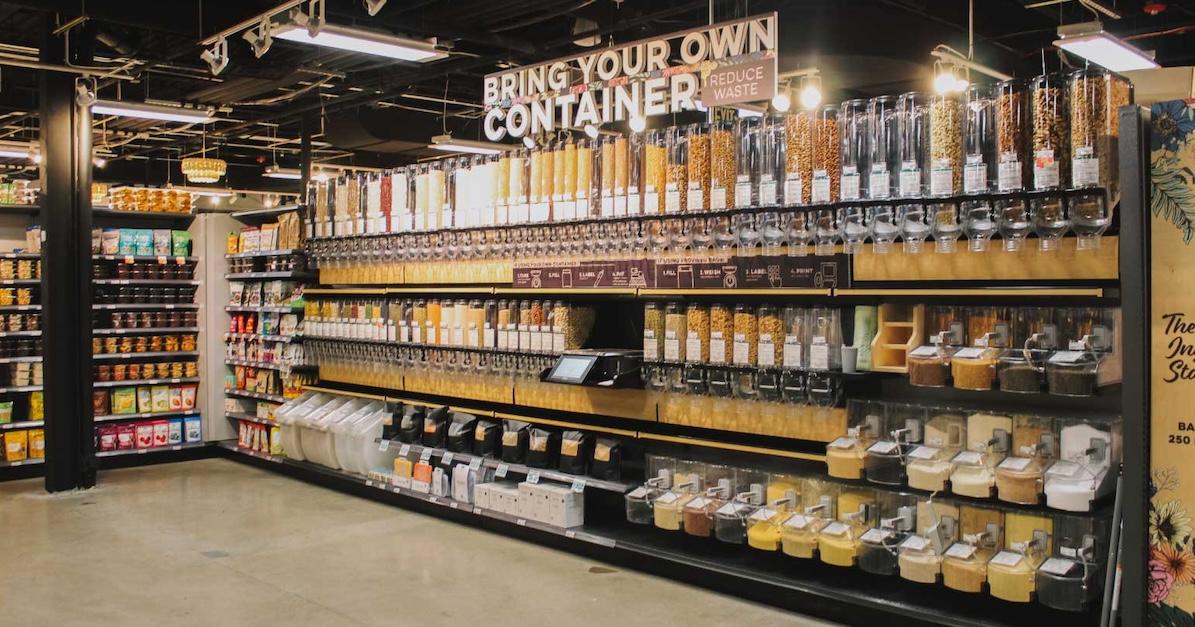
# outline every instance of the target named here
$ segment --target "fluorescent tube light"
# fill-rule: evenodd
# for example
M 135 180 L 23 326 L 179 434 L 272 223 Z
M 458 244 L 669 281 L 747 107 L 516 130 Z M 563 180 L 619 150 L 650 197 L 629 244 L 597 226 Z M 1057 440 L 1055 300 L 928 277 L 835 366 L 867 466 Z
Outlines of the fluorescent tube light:
M 297 169 L 287 168 L 283 168 L 275 166 L 270 166 L 264 171 L 262 176 L 271 178 L 295 180 L 298 180 L 302 178 L 301 172 Z
M 409 39 L 362 30 L 327 24 L 323 25 L 313 37 L 306 28 L 294 23 L 285 23 L 277 26 L 272 35 L 277 38 L 294 42 L 305 43 L 401 60 L 417 62 L 425 62 L 448 57 L 446 53 L 439 51 L 429 42 Z
M 432 138 L 432 142 L 428 147 L 436 150 L 484 155 L 497 155 L 510 149 L 504 145 L 493 143 L 459 139 L 455 139 L 450 135 L 440 135 Z
M 16 159 L 31 159 L 31 152 L 18 150 L 9 148 L 0 148 L 0 157 Z
M 1100 22 L 1096 21 L 1079 24 L 1059 27 L 1058 32 L 1060 39 L 1053 42 L 1055 46 L 1067 52 L 1084 58 L 1093 63 L 1115 72 L 1159 68 L 1159 64 L 1139 49 L 1104 31 Z
M 209 109 L 192 109 L 180 107 L 133 102 L 128 102 L 104 100 L 97 100 L 91 106 L 92 114 L 103 114 L 155 120 L 190 123 L 207 123 L 214 120 L 213 111 Z
M 6 158 L 28 160 L 36 163 L 40 163 L 40 155 L 34 143 L 30 142 L 10 141 L 0 140 L 0 158 Z

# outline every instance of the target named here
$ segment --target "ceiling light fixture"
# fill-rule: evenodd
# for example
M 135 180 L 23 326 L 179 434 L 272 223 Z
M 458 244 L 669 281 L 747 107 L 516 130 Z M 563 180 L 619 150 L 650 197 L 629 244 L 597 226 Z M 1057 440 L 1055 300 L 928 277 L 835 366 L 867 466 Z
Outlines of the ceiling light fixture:
M 264 170 L 262 176 L 270 178 L 294 180 L 300 180 L 302 177 L 301 170 L 293 168 L 283 168 L 276 165 L 272 165 Z
M 242 36 L 251 46 L 256 58 L 261 58 L 270 48 L 273 42 L 272 35 L 272 31 L 273 25 L 270 18 L 263 19 L 257 30 L 250 29 L 244 32 Z
M 213 47 L 205 50 L 200 55 L 201 59 L 208 63 L 210 71 L 214 76 L 220 74 L 228 64 L 229 60 L 227 39 L 221 35 L 214 43 Z
M 640 133 L 646 129 L 646 120 L 644 116 L 640 114 L 634 114 L 629 121 L 629 127 L 633 132 Z
M 1157 68 L 1162 66 L 1144 52 L 1119 38 L 1104 31 L 1101 22 L 1097 21 L 1058 27 L 1059 39 L 1053 42 L 1055 46 L 1067 52 L 1084 58 L 1093 63 L 1115 72 Z
M 435 48 L 435 42 L 402 38 L 386 34 L 327 24 L 322 25 L 314 34 L 300 22 L 295 21 L 287 24 L 278 25 L 273 37 L 294 42 L 304 43 L 414 62 L 426 62 L 446 58 L 447 54 Z M 297 15 L 306 15 L 298 11 Z
M 536 146 L 536 141 L 529 136 L 524 136 L 523 142 L 526 147 L 533 150 Z
M 1009 80 L 1013 77 L 987 66 L 968 59 L 957 51 L 944 44 L 940 44 L 929 53 L 944 64 L 948 64 L 983 74 L 999 81 Z
M 787 84 L 782 90 L 778 90 L 771 100 L 772 107 L 779 112 L 787 112 L 791 106 L 791 97 L 789 96 Z
M 821 80 L 820 75 L 810 75 L 801 78 L 801 87 L 799 95 L 799 100 L 802 107 L 807 110 L 811 110 L 817 107 L 821 103 L 822 99 Z
M 442 151 L 486 155 L 497 155 L 509 150 L 508 146 L 496 143 L 458 139 L 454 139 L 449 133 L 433 137 L 429 148 Z
M 0 140 L 0 158 L 29 160 L 35 163 L 41 163 L 41 157 L 36 144 L 32 142 L 8 141 L 4 141 Z
M 136 118 L 187 123 L 207 123 L 214 120 L 212 109 L 197 109 L 155 104 L 106 100 L 97 100 L 90 106 L 93 114 L 113 115 Z
M 591 124 L 586 124 L 583 128 L 584 132 L 589 138 L 593 139 L 597 139 L 600 133 L 598 129 L 595 125 Z

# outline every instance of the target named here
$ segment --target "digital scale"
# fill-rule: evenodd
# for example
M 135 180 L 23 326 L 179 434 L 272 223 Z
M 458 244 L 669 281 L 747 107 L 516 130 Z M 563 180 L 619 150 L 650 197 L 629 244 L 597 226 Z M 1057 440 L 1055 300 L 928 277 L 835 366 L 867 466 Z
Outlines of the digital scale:
M 541 380 L 547 382 L 577 385 L 618 388 L 642 388 L 641 371 L 643 352 L 638 350 L 604 349 L 582 349 L 565 351 L 554 366 L 541 373 Z

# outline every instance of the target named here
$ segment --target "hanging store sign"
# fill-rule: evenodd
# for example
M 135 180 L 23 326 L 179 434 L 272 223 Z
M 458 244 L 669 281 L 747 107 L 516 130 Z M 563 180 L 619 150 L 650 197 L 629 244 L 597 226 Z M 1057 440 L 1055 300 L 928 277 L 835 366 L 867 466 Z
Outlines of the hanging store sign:
M 557 130 L 624 121 L 637 116 L 656 116 L 697 109 L 699 100 L 705 106 L 769 100 L 775 92 L 777 29 L 777 14 L 773 13 L 710 25 L 527 67 L 490 74 L 484 78 L 485 134 L 493 142 L 508 136 L 519 137 Z

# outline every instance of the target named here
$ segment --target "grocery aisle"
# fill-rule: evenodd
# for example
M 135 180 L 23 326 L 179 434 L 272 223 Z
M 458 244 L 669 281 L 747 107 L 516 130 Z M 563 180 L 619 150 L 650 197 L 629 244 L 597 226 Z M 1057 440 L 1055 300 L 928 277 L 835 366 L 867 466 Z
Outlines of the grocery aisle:
M 0 483 L 0 528 L 21 532 L 0 534 L 0 623 L 11 625 L 283 625 L 476 625 L 480 626 L 684 624 L 693 627 L 706 624 L 827 625 L 822 623 L 638 573 L 609 568 L 591 560 L 331 491 L 222 459 L 109 471 L 101 487 L 85 493 L 46 496 L 38 480 Z

